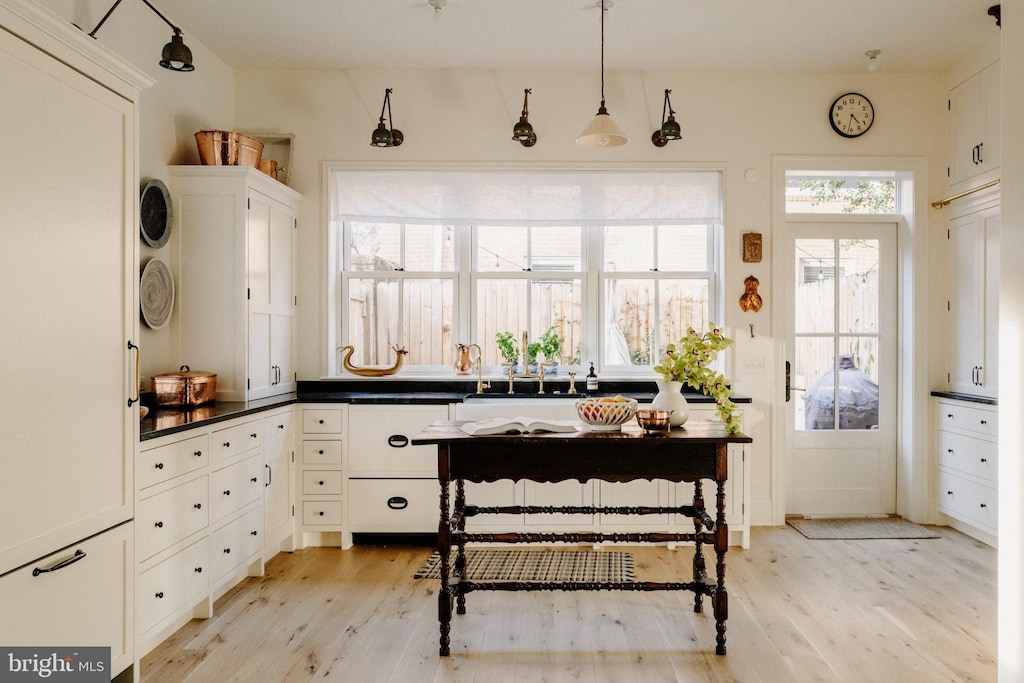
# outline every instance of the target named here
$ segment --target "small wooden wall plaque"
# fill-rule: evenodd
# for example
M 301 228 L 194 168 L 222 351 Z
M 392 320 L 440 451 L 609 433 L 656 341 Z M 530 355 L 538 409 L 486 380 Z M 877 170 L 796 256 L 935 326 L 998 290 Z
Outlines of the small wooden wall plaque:
M 762 259 L 762 235 L 759 233 L 747 233 L 743 235 L 743 261 L 749 263 L 759 263 Z

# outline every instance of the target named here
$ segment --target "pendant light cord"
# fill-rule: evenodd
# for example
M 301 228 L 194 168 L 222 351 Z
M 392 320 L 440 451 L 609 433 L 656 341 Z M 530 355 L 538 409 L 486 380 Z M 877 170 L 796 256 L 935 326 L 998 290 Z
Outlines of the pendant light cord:
M 607 11 L 605 4 L 606 0 L 602 0 L 601 5 L 601 88 L 601 109 L 605 108 L 604 74 L 604 45 L 605 39 L 604 34 L 605 14 Z

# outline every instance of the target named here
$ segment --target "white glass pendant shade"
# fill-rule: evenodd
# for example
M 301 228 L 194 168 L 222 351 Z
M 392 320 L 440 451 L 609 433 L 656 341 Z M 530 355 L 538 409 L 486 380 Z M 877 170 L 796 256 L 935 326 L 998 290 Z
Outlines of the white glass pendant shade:
M 598 113 L 576 139 L 576 143 L 590 147 L 611 147 L 624 145 L 628 142 L 628 138 L 624 132 L 613 120 L 602 103 Z

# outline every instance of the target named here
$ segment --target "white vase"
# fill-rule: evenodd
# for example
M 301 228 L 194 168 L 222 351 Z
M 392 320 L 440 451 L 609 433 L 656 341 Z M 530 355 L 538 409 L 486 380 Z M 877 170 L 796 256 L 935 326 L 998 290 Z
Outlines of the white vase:
M 688 404 L 682 393 L 682 382 L 672 381 L 656 380 L 658 391 L 651 404 L 652 409 L 673 411 L 670 417 L 670 426 L 677 427 L 682 425 L 687 421 L 689 414 Z

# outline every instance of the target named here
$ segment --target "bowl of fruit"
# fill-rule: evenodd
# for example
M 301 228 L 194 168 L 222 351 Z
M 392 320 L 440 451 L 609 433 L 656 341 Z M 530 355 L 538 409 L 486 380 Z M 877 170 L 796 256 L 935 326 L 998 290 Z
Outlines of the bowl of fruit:
M 591 431 L 619 431 L 622 425 L 634 418 L 638 405 L 637 400 L 618 395 L 613 397 L 589 397 L 576 400 L 576 406 L 577 414 L 581 420 L 591 426 Z

